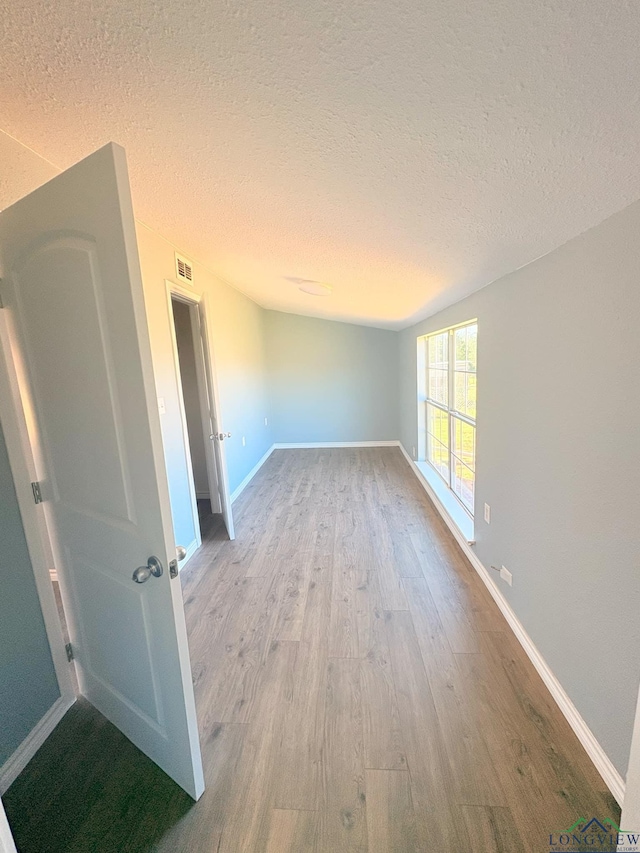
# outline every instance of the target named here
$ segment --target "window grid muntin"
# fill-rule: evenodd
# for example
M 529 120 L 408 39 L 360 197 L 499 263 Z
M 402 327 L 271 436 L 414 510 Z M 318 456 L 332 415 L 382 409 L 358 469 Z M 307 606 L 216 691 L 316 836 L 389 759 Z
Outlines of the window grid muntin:
M 465 410 L 469 410 L 468 399 L 468 377 L 477 377 L 477 320 L 426 336 L 424 351 L 425 355 L 425 458 L 443 480 L 469 514 L 474 516 L 476 439 L 476 418 L 468 413 L 457 408 L 456 389 L 456 376 L 465 376 Z M 447 340 L 448 391 L 446 404 L 431 395 L 431 370 L 435 369 L 439 370 L 444 362 L 441 345 L 431 346 L 432 339 L 443 339 L 446 334 Z M 447 448 L 430 429 L 429 406 L 439 409 L 448 416 L 449 431 Z M 465 425 L 472 430 L 472 455 L 464 454 L 464 447 L 461 452 L 454 452 L 457 448 L 455 431 L 457 423 Z M 456 356 L 456 339 L 464 329 L 465 345 L 464 350 L 466 367 L 458 369 L 458 360 Z M 446 476 L 434 460 L 436 450 L 442 453 L 441 448 L 446 452 L 448 462 Z M 469 359 L 469 332 L 474 327 L 473 342 L 474 358 Z M 435 352 L 438 359 L 436 368 L 430 363 L 430 356 Z M 466 479 L 457 475 L 469 472 Z M 477 391 L 477 380 L 474 389 L 474 396 Z M 473 409 L 475 413 L 475 398 Z
M 449 487 L 450 483 L 451 460 L 450 457 L 451 452 L 450 441 L 451 437 L 450 416 L 448 409 L 431 401 L 425 401 L 426 410 L 425 415 L 427 447 L 426 458 Z M 433 431 L 430 415 L 430 405 L 434 412 L 440 412 L 445 416 L 447 421 L 446 434 L 444 437 L 448 441 L 445 445 L 441 435 Z M 436 461 L 437 454 L 442 454 L 446 460 L 446 463 L 440 463 Z

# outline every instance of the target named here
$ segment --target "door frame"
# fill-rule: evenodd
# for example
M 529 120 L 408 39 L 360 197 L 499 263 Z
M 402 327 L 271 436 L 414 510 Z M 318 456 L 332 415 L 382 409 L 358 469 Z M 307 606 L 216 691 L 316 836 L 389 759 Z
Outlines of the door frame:
M 177 391 L 185 461 L 187 469 L 189 491 L 194 530 L 194 539 L 184 546 L 186 550 L 186 555 L 179 563 L 180 571 L 185 566 L 190 558 L 200 547 L 202 543 L 192 462 L 182 382 L 175 322 L 173 311 L 173 302 L 174 298 L 191 305 L 184 294 L 175 290 L 178 286 L 165 279 L 168 304 L 170 331 L 174 371 Z M 211 491 L 211 484 L 209 480 L 209 487 Z
M 629 760 L 625 786 L 620 825 L 628 827 L 634 832 L 640 820 L 640 690 L 638 695 L 630 748 Z M 622 842 L 619 847 L 623 848 Z
M 66 645 L 52 584 L 51 572 L 55 570 L 54 553 L 43 504 L 35 504 L 31 484 L 41 479 L 31 443 L 20 388 L 20 374 L 11 345 L 10 320 L 7 309 L 0 309 L 0 417 L 18 504 L 53 664 L 60 691 L 60 697 L 0 769 L 0 792 L 4 791 L 25 767 L 76 699 L 76 695 L 71 675 L 71 665 L 67 658 Z
M 210 498 L 216 493 L 221 513 L 225 508 L 221 505 L 226 501 L 228 516 L 232 520 L 228 532 L 230 539 L 234 538 L 230 493 L 224 444 L 220 443 L 220 465 L 217 460 L 212 438 L 213 418 L 220 426 L 221 420 L 217 376 L 211 347 L 208 320 L 209 315 L 207 296 L 187 288 L 166 278 L 165 283 L 173 353 L 174 371 L 177 387 L 181 421 L 197 545 L 187 549 L 187 555 L 181 563 L 181 569 L 201 544 L 201 538 L 197 503 L 181 377 L 176 331 L 172 304 L 174 299 L 187 304 L 190 309 L 191 331 L 193 340 L 202 429 L 205 445 L 205 451 Z
M 0 853 L 17 853 L 13 837 L 1 799 L 0 800 Z

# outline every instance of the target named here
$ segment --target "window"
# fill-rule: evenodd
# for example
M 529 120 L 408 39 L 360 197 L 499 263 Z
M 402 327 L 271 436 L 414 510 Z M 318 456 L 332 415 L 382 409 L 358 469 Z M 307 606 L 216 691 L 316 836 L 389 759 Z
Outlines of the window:
M 477 323 L 475 321 L 426 336 L 422 339 L 419 351 L 424 358 L 424 376 L 421 382 L 420 405 L 425 407 L 421 417 L 423 444 L 421 455 L 435 469 L 469 514 L 473 516 L 474 507 L 476 443 L 477 343 Z

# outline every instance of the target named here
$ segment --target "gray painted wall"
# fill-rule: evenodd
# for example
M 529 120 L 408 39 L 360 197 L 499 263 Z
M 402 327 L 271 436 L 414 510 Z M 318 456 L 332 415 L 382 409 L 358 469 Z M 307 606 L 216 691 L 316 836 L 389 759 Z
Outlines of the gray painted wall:
M 2 431 L 0 426 L 0 569 L 0 687 L 0 766 L 8 759 L 60 695 L 41 610 L 19 510 Z
M 237 487 L 269 448 L 273 440 L 271 426 L 265 426 L 264 419 L 270 416 L 265 348 L 264 309 L 214 275 L 195 260 L 193 291 L 208 297 L 213 335 L 214 362 L 218 380 L 222 418 L 221 428 L 232 433 L 232 439 L 225 443 L 231 492 Z M 175 279 L 175 246 L 137 220 L 136 225 L 157 394 L 164 399 L 166 411 L 161 421 L 176 541 L 186 545 L 194 540 L 195 532 L 189 497 L 188 468 L 183 446 L 177 383 L 174 370 L 170 322 L 164 279 Z M 57 174 L 59 170 L 0 130 L 0 211 Z
M 274 441 L 283 443 L 394 440 L 398 439 L 397 354 L 398 336 L 396 332 L 272 311 L 266 311 L 267 364 L 269 369 L 270 397 Z
M 637 319 L 640 314 L 640 205 L 634 205 L 530 266 L 509 275 L 446 310 L 400 334 L 264 310 L 196 264 L 197 290 L 207 293 L 213 314 L 216 359 L 225 429 L 235 434 L 227 446 L 232 490 L 268 448 L 271 442 L 387 440 L 400 436 L 407 451 L 416 444 L 416 336 L 477 316 L 479 321 L 479 372 L 477 506 L 492 504 L 492 525 L 477 521 L 477 552 L 484 565 L 503 563 L 514 573 L 514 586 L 500 588 L 603 747 L 624 775 L 640 674 L 638 490 L 640 462 L 635 443 L 640 405 L 637 400 L 639 353 Z M 163 428 L 172 488 L 185 490 L 186 467 L 178 452 L 173 453 L 177 407 L 164 279 L 174 277 L 174 247 L 139 224 L 138 232 L 158 394 L 167 400 Z M 0 210 L 55 174 L 56 169 L 0 132 Z M 4 475 L 0 480 L 0 507 L 16 499 Z M 0 631 L 7 626 L 3 616 L 6 564 L 1 562 Z M 5 672 L 1 672 L 0 693 L 5 697 Z M 13 520 L 10 533 L 15 538 L 21 528 Z
M 271 428 L 263 422 L 270 415 L 269 408 L 263 308 L 216 277 L 195 260 L 192 291 L 205 296 L 210 324 L 213 364 L 217 376 L 222 418 L 219 429 L 232 433 L 232 438 L 225 441 L 230 491 L 234 491 L 273 443 Z M 175 280 L 175 246 L 137 221 L 137 235 L 157 394 L 164 399 L 165 409 L 161 422 L 176 542 L 185 546 L 193 540 L 195 533 L 190 503 L 187 460 L 184 452 L 177 380 L 175 370 L 165 280 Z
M 498 580 L 501 590 L 615 766 L 625 775 L 640 675 L 640 456 L 638 452 L 640 365 L 640 204 L 635 204 L 539 260 L 503 278 L 423 322 L 400 333 L 401 439 L 409 454 L 416 443 L 416 337 L 477 316 L 478 320 L 478 363 L 476 551 L 484 566 L 503 564 L 513 572 L 513 589 Z M 491 525 L 482 521 L 484 501 L 491 505 Z

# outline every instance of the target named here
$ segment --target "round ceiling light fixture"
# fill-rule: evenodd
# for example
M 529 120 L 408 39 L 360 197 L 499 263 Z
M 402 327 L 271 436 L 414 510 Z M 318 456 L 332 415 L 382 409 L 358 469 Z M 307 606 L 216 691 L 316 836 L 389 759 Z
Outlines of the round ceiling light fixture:
M 299 290 L 307 294 L 317 296 L 327 296 L 331 294 L 332 290 L 331 286 L 323 283 L 311 280 L 308 280 L 299 285 Z
M 332 286 L 319 281 L 306 279 L 295 277 L 287 277 L 287 280 L 297 285 L 300 291 L 309 295 L 318 296 L 329 296 L 332 292 Z

